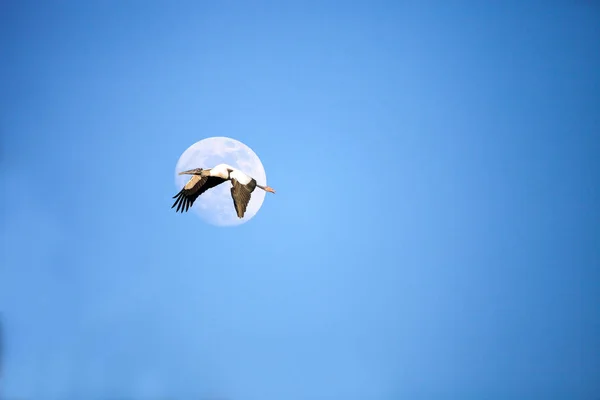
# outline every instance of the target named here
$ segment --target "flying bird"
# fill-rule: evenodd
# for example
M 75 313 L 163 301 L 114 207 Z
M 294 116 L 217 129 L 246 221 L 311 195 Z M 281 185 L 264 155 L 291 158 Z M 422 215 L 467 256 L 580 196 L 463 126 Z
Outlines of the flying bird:
M 177 207 L 176 212 L 187 212 L 200 195 L 210 189 L 215 187 L 228 180 L 232 182 L 231 193 L 235 209 L 239 218 L 243 218 L 245 213 L 253 191 L 258 187 L 267 192 L 276 193 L 271 187 L 258 185 L 256 180 L 243 172 L 226 164 L 219 164 L 213 168 L 207 169 L 200 168 L 179 172 L 179 175 L 193 175 L 179 193 L 174 196 L 175 201 L 171 208 Z

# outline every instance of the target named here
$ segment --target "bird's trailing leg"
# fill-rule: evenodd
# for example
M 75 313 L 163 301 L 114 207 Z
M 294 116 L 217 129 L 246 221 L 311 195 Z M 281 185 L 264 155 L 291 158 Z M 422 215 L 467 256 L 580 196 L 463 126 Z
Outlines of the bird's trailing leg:
M 257 185 L 258 187 L 267 192 L 274 193 L 275 193 L 275 190 L 272 188 L 268 186 Z

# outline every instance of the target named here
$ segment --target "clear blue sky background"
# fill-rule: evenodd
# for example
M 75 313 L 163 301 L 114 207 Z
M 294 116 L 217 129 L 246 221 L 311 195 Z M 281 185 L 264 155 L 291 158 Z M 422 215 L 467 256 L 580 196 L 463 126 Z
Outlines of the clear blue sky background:
M 218 395 L 231 400 L 382 399 L 597 399 L 600 394 L 600 8 L 591 1 L 435 2 L 163 2 L 3 1 L 1 6 L 0 109 L 1 155 L 0 310 L 7 340 L 0 388 L 6 399 L 157 399 L 165 394 L 181 400 Z M 179 155 L 201 138 L 223 135 L 239 139 L 257 151 L 278 194 L 268 197 L 256 218 L 237 228 L 214 228 L 192 214 L 178 215 L 170 208 L 175 191 L 173 173 Z

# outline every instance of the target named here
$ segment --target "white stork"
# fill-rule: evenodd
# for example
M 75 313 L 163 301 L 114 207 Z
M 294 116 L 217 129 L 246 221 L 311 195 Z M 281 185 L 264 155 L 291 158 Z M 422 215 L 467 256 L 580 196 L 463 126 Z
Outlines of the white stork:
M 175 202 L 171 208 L 177 207 L 176 212 L 187 212 L 197 198 L 206 191 L 228 180 L 232 182 L 231 193 L 238 218 L 243 218 L 252 193 L 256 187 L 271 193 L 276 193 L 271 187 L 258 185 L 256 180 L 243 172 L 226 164 L 220 164 L 210 169 L 205 169 L 199 168 L 181 172 L 178 175 L 193 175 L 179 193 L 174 196 Z

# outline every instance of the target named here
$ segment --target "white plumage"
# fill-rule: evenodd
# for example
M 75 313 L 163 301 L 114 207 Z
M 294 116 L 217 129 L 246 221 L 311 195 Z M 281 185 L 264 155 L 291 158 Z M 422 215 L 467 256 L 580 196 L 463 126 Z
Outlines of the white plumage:
M 239 182 L 244 185 L 248 184 L 253 178 L 246 174 L 240 170 L 233 167 L 227 164 L 220 164 L 209 170 L 210 176 L 219 177 L 225 180 L 235 179 Z

